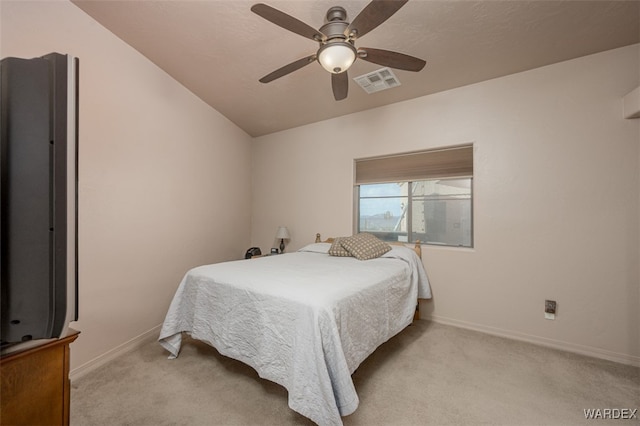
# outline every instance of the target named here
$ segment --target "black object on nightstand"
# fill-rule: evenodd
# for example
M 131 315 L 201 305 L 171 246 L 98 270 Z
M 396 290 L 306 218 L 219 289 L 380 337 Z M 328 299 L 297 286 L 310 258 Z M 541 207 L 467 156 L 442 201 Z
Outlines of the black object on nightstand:
M 250 259 L 251 257 L 258 256 L 262 254 L 260 248 L 258 247 L 253 247 L 248 249 L 245 255 L 245 259 Z

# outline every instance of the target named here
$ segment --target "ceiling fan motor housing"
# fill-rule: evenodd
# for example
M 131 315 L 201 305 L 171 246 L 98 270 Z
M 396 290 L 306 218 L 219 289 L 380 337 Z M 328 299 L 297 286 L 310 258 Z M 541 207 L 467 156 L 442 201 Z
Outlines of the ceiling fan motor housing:
M 319 30 L 323 34 L 325 35 L 328 40 L 335 38 L 340 38 L 346 41 L 347 37 L 344 32 L 347 30 L 349 23 L 344 21 L 330 21 L 323 25 Z
M 343 7 L 338 6 L 334 6 L 327 11 L 326 17 L 327 21 L 318 31 L 326 36 L 326 40 L 319 40 L 320 47 L 317 53 L 318 62 L 328 71 L 335 74 L 343 72 L 348 68 L 356 57 L 357 53 L 352 41 L 345 34 L 349 25 L 346 21 L 347 16 L 346 11 Z M 332 51 L 331 55 L 332 59 L 329 59 L 328 49 Z

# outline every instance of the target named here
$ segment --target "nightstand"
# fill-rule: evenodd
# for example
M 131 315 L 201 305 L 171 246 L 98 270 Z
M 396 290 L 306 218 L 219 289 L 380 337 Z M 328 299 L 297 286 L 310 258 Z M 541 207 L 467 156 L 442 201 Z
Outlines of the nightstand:
M 70 345 L 78 336 L 79 332 L 72 329 L 67 337 L 48 341 L 41 345 L 22 351 L 7 354 L 0 359 L 1 375 L 1 397 L 2 424 L 23 425 L 69 425 L 70 390 L 69 373 Z

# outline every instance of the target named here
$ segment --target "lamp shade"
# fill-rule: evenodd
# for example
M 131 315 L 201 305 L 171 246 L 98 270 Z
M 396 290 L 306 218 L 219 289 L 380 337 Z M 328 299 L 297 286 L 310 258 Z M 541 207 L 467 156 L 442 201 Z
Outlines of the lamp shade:
M 277 239 L 290 239 L 289 231 L 288 231 L 287 227 L 283 226 L 280 226 L 277 231 L 276 236 Z
M 356 58 L 356 49 L 348 42 L 341 41 L 326 44 L 321 47 L 318 52 L 318 61 L 328 72 L 336 74 L 346 71 L 352 65 Z

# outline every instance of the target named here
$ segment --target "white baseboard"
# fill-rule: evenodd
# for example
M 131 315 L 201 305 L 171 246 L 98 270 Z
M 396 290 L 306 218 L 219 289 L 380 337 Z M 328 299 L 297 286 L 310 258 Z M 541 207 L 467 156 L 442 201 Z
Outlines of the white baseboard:
M 86 363 L 70 371 L 69 377 L 72 382 L 81 377 L 124 354 L 136 349 L 158 338 L 160 330 L 162 325 L 161 324 L 114 348 Z
M 522 341 L 565 351 L 607 360 L 633 366 L 640 367 L 640 357 L 631 355 L 618 353 L 593 347 L 575 344 L 517 332 L 453 319 L 439 316 L 430 315 L 420 319 L 429 320 L 438 323 L 476 331 L 492 335 Z

